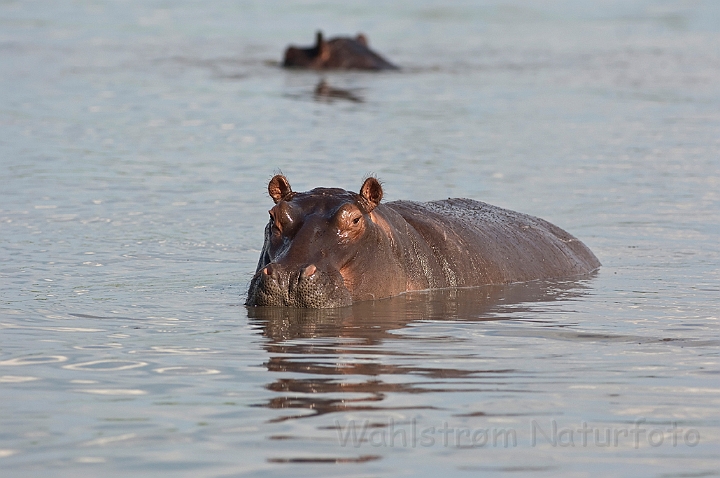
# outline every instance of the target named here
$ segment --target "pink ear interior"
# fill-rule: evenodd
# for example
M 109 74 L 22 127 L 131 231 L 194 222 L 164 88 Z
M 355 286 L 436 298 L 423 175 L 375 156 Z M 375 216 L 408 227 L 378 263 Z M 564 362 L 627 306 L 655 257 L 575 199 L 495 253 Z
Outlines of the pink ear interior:
M 270 180 L 268 187 L 268 192 L 271 197 L 276 204 L 281 200 L 287 196 L 292 192 L 290 185 L 287 179 L 282 175 L 276 175 Z
M 364 182 L 361 188 L 360 193 L 361 197 L 364 199 L 366 212 L 370 212 L 381 202 L 383 194 L 382 187 L 379 181 L 373 177 L 369 177 Z

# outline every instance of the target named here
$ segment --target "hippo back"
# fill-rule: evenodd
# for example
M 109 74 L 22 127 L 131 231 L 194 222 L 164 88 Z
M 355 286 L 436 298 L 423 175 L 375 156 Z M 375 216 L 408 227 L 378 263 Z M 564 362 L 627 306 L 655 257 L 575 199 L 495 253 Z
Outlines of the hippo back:
M 405 201 L 396 201 L 385 204 L 386 208 L 401 216 L 423 239 L 430 247 L 426 249 L 424 262 L 436 266 L 425 268 L 424 274 L 435 276 L 427 278 L 432 286 L 458 287 L 505 283 L 576 276 L 591 272 L 599 267 L 600 263 L 593 253 L 580 241 L 562 229 L 540 218 L 500 208 L 478 201 L 467 199 L 448 199 L 424 203 Z M 442 276 L 438 277 L 438 269 L 442 271 Z
M 392 70 L 398 68 L 389 62 L 362 43 L 355 39 L 347 38 L 336 38 L 328 41 L 331 53 L 329 58 L 323 65 L 324 68 L 349 69 L 374 70 Z

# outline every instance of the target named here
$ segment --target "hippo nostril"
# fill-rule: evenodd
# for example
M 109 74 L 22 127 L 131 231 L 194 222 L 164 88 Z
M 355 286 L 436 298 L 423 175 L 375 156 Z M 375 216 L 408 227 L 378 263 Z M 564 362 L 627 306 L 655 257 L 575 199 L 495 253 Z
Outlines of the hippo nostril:
M 302 272 L 302 276 L 305 277 L 309 277 L 313 275 L 316 271 L 317 269 L 315 265 L 311 264 L 306 267 Z

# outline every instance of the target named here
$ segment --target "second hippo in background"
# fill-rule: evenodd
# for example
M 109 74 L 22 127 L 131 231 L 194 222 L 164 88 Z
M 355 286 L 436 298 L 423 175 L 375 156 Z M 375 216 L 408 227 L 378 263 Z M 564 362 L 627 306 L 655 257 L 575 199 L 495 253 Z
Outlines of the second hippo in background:
M 362 34 L 358 34 L 356 38 L 340 37 L 324 40 L 322 32 L 318 31 L 316 35 L 316 46 L 305 48 L 291 46 L 286 49 L 283 64 L 287 68 L 301 68 L 323 70 L 333 69 L 382 70 L 395 70 L 399 68 L 368 48 L 367 38 Z

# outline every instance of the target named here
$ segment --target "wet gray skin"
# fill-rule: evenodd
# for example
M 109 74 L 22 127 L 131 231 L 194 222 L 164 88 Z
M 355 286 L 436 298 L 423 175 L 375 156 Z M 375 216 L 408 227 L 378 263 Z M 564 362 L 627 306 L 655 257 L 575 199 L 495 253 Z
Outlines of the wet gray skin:
M 390 297 L 407 291 L 453 287 L 466 287 L 578 276 L 590 273 L 600 266 L 598 259 L 583 243 L 560 228 L 538 218 L 467 199 L 451 199 L 426 203 L 399 201 L 381 205 L 382 187 L 376 178 L 368 178 L 363 184 L 359 194 L 341 189 L 318 188 L 302 193 L 293 192 L 285 176 L 277 175 L 269 182 L 268 191 L 275 203 L 265 230 L 265 241 L 256 272 L 250 283 L 246 305 L 252 306 L 279 306 L 305 308 L 328 308 L 348 306 L 355 302 Z

